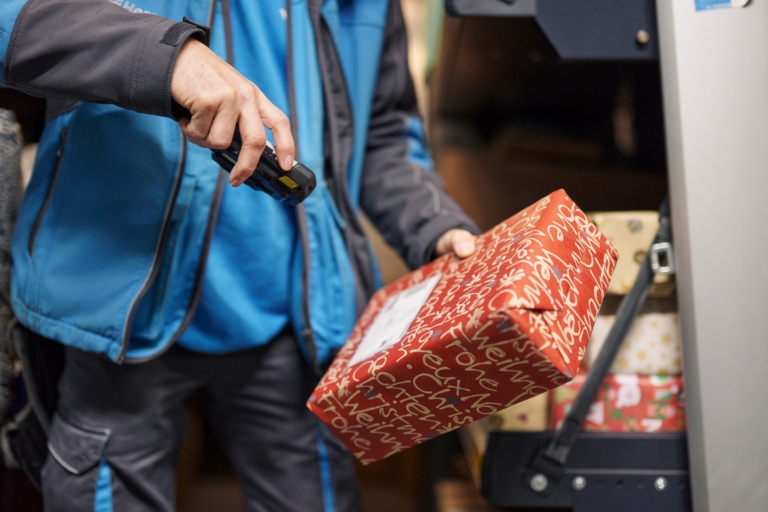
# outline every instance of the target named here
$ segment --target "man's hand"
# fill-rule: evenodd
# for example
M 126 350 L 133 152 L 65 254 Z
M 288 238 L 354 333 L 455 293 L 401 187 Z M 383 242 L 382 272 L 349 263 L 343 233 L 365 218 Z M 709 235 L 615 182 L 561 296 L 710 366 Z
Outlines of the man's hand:
M 199 41 L 190 38 L 184 45 L 177 58 L 172 76 L 171 93 L 174 100 L 191 112 L 193 118 L 179 121 L 183 133 L 194 143 L 200 146 L 213 149 L 225 149 L 231 144 L 236 124 L 238 123 L 242 140 L 242 145 L 237 164 L 231 171 L 229 180 L 231 185 L 236 187 L 243 183 L 254 171 L 266 144 L 265 126 L 272 130 L 279 162 L 282 169 L 291 170 L 295 148 L 288 117 L 270 102 L 255 84 L 249 81 Z
M 472 255 L 475 250 L 475 244 L 476 236 L 468 231 L 461 229 L 452 229 L 443 234 L 438 241 L 435 247 L 435 256 L 439 257 L 451 251 L 461 258 L 465 258 Z

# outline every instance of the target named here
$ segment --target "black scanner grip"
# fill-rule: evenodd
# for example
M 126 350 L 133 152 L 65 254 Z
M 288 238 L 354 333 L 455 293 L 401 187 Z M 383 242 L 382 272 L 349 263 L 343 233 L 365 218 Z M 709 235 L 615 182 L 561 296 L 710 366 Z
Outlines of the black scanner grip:
M 265 192 L 278 201 L 284 201 L 293 205 L 297 205 L 307 198 L 316 186 L 316 176 L 310 169 L 295 160 L 292 167 L 287 173 L 279 165 L 276 152 L 273 145 L 268 142 L 253 173 L 244 183 L 251 188 Z M 212 157 L 225 171 L 230 172 L 237 162 L 242 143 L 238 126 L 236 126 L 232 142 L 228 148 L 223 150 L 212 150 Z

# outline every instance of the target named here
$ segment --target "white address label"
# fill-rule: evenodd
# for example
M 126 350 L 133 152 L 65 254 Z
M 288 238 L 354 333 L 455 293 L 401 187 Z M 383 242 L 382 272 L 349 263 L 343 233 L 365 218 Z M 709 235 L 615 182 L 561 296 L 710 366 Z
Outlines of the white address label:
M 366 332 L 349 364 L 350 366 L 369 358 L 373 355 L 390 347 L 400 341 L 416 317 L 440 279 L 441 274 L 437 274 L 424 281 L 398 293 L 389 298 Z

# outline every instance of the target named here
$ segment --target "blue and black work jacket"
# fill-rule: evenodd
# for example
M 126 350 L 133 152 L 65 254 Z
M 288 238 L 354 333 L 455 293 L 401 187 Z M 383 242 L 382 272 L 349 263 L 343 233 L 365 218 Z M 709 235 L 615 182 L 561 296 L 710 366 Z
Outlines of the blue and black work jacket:
M 0 7 L 0 53 L 3 85 L 47 98 L 47 124 L 41 139 L 33 176 L 24 197 L 13 242 L 12 300 L 17 319 L 39 334 L 85 350 L 101 352 L 116 362 L 151 358 L 170 346 L 189 324 L 200 299 L 203 272 L 226 177 L 215 165 L 187 166 L 190 152 L 207 151 L 187 143 L 175 120 L 180 110 L 171 98 L 170 83 L 176 56 L 189 36 L 208 42 L 207 27 L 217 26 L 216 11 L 228 16 L 227 0 L 7 0 Z M 361 209 L 413 268 L 430 261 L 437 238 L 451 228 L 477 229 L 448 196 L 431 166 L 408 67 L 405 30 L 398 0 L 294 0 L 285 7 L 287 39 L 262 50 L 286 53 L 290 119 L 295 131 L 300 162 L 317 171 L 317 188 L 296 212 L 299 236 L 292 259 L 291 322 L 309 359 L 320 365 L 345 341 L 363 304 L 380 282 L 374 257 L 360 225 Z M 211 40 L 211 48 L 224 58 L 233 51 L 231 33 Z

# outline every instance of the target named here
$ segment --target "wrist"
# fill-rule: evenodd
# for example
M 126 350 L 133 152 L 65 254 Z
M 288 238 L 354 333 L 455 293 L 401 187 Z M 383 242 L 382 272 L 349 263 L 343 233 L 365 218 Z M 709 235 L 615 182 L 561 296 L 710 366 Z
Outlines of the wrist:
M 138 112 L 169 117 L 173 116 L 171 89 L 173 71 L 180 52 L 190 38 L 205 38 L 205 31 L 192 24 L 165 19 L 161 19 L 145 31 L 143 40 L 140 44 L 144 47 L 144 51 L 138 53 L 133 69 L 135 70 L 130 89 L 130 101 L 131 109 Z

